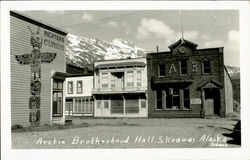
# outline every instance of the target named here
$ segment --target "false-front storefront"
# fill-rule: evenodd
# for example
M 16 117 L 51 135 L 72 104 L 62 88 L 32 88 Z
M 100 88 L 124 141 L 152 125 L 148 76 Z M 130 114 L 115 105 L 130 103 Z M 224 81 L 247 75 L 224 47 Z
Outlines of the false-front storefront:
M 149 117 L 201 117 L 213 115 L 216 115 L 224 117 L 227 113 L 232 112 L 233 103 L 232 94 L 232 84 L 226 69 L 225 69 L 223 61 L 223 48 L 197 49 L 197 45 L 189 41 L 182 39 L 169 46 L 170 50 L 169 52 L 160 52 L 147 54 L 148 74 L 148 103 L 149 109 L 148 113 Z

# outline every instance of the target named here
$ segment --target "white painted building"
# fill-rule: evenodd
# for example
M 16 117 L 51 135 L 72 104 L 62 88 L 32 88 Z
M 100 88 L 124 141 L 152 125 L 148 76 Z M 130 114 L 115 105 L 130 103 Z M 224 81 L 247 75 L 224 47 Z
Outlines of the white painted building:
M 66 116 L 93 116 L 93 100 L 92 96 L 93 82 L 93 75 L 74 75 L 70 76 L 67 76 L 65 82 L 67 87 L 66 88 L 65 96 L 66 98 L 66 106 L 65 113 L 66 111 Z
M 92 92 L 94 100 L 94 116 L 97 117 L 148 117 L 147 94 L 147 75 L 146 58 L 137 58 L 135 59 L 112 60 L 108 61 L 99 61 L 94 63 L 95 70 L 94 73 L 94 87 Z

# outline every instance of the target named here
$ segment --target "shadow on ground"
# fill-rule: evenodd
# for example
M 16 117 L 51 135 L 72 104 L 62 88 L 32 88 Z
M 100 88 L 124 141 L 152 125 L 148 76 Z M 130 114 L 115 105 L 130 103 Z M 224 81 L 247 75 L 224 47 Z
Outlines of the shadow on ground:
M 239 120 L 236 124 L 234 128 L 231 133 L 223 133 L 223 135 L 227 137 L 231 138 L 233 139 L 228 140 L 227 143 L 230 144 L 241 145 L 241 121 Z

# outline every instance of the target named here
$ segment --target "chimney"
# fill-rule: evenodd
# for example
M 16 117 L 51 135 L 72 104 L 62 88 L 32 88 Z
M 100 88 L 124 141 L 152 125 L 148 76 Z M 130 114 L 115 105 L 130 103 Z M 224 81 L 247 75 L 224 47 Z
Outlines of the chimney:
M 159 47 L 157 45 L 156 48 L 157 54 L 159 51 Z

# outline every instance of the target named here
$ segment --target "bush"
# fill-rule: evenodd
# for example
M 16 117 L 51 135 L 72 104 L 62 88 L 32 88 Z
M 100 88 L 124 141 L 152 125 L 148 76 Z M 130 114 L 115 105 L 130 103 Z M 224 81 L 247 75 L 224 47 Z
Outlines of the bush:
M 240 118 L 240 114 L 236 112 L 231 112 L 233 113 L 230 113 L 226 116 L 230 118 L 235 118 L 239 119 Z
M 72 120 L 65 120 L 65 126 L 68 126 L 73 125 L 73 124 Z
M 19 124 L 14 124 L 16 125 L 12 125 L 11 129 L 12 131 L 15 130 L 20 130 L 25 128 L 23 126 Z
M 233 107 L 233 111 L 239 113 L 240 113 L 240 108 L 241 110 L 240 103 L 234 100 Z

